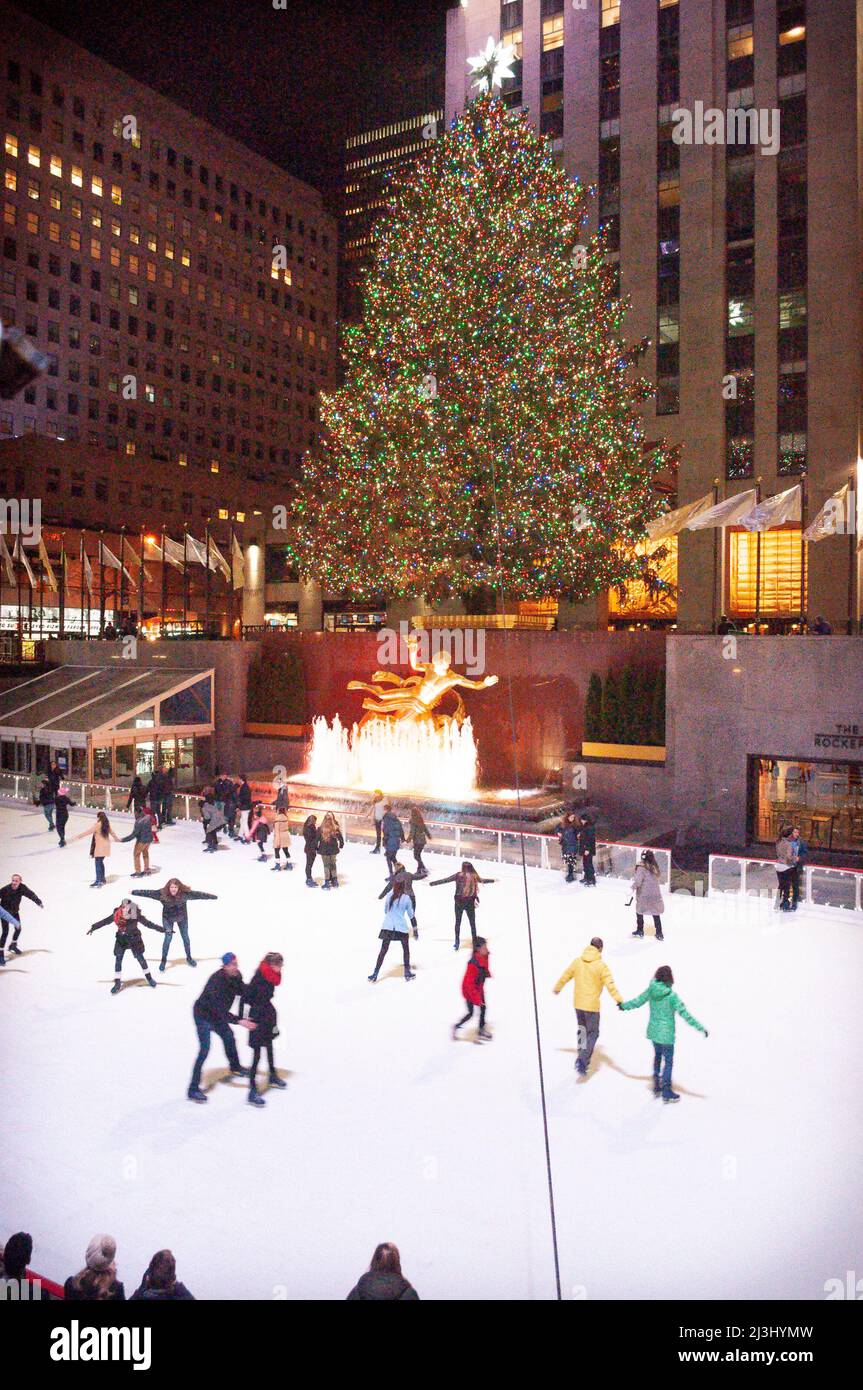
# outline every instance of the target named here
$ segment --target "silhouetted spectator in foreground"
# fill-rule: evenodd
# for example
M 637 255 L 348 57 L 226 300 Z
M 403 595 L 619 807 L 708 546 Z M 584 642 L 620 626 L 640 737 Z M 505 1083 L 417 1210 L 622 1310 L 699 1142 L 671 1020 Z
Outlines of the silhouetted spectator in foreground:
M 407 1280 L 402 1276 L 399 1251 L 392 1243 L 382 1243 L 377 1246 L 372 1259 L 369 1271 L 363 1274 L 347 1297 L 347 1301 L 418 1301 L 419 1296 Z
M 176 1279 L 176 1262 L 171 1250 L 163 1250 L 156 1253 L 152 1258 L 139 1287 L 132 1296 L 132 1301 L 194 1301 L 194 1297 L 183 1284 Z
M 88 1301 L 125 1301 L 124 1285 L 118 1281 L 115 1262 L 116 1242 L 110 1235 L 96 1235 L 87 1246 L 85 1268 L 76 1275 L 68 1277 L 64 1286 L 65 1300 Z

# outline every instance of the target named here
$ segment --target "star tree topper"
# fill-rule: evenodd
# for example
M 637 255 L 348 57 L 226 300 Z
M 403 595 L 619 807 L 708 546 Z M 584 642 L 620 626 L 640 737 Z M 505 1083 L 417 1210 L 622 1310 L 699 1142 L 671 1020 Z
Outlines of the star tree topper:
M 484 50 L 472 58 L 468 59 L 468 66 L 475 75 L 472 84 L 483 94 L 501 86 L 503 78 L 510 78 L 514 76 L 511 66 L 516 57 L 515 49 L 510 45 L 495 42 L 494 38 L 490 36 Z

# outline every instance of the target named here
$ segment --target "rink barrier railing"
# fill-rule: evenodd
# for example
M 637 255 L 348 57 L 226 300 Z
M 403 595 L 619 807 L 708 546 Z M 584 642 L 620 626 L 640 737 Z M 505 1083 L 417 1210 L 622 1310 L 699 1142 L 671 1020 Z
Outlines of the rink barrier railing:
M 730 894 L 738 897 L 769 896 L 775 899 L 778 895 L 777 860 L 716 854 L 708 857 L 708 893 L 716 895 Z M 825 907 L 855 912 L 863 912 L 863 871 L 848 868 L 808 864 L 804 868 L 801 884 L 800 901 L 808 906 Z
M 523 844 L 527 866 L 561 872 L 564 866 L 557 835 L 553 832 L 517 831 L 509 827 L 428 821 L 432 852 L 450 854 L 457 859 L 475 857 L 486 862 L 521 864 Z M 708 856 L 707 895 L 774 896 L 777 891 L 776 860 L 717 854 Z M 863 870 L 811 864 L 805 865 L 800 898 L 805 905 L 863 912 Z M 672 860 L 669 848 L 598 840 L 595 861 L 596 876 L 625 881 L 632 878 L 643 850 L 652 849 L 660 868 L 660 884 L 670 891 Z M 69 780 L 70 795 L 80 808 L 124 812 L 129 788 Z M 369 816 L 335 812 L 346 841 L 371 844 L 375 835 Z M 30 776 L 0 771 L 0 793 L 30 802 Z M 201 821 L 197 794 L 177 793 L 174 799 L 174 815 L 177 820 Z M 292 804 L 289 812 L 294 832 L 298 832 L 307 813 L 321 814 L 320 808 Z M 410 853 L 410 846 L 403 845 L 400 854 Z
M 457 858 L 475 857 L 487 862 L 521 864 L 523 840 L 526 863 L 531 867 L 561 871 L 564 866 L 557 836 L 554 832 L 529 831 L 521 832 L 508 826 L 478 825 L 426 820 L 431 833 L 430 845 L 434 852 L 450 854 Z M 594 864 L 597 876 L 624 880 L 633 876 L 642 850 L 651 848 L 656 857 L 662 886 L 670 887 L 671 855 L 669 850 L 647 845 L 598 841 Z M 67 779 L 70 797 L 80 808 L 124 813 L 130 788 Z M 345 840 L 372 845 L 375 832 L 368 816 L 334 811 Z M 29 775 L 0 772 L 0 793 L 31 802 Z M 174 796 L 173 813 L 176 820 L 201 821 L 197 795 L 178 792 Z M 293 830 L 298 833 L 307 814 L 322 814 L 320 808 L 293 803 L 289 810 Z M 410 846 L 404 845 L 399 853 L 410 853 Z

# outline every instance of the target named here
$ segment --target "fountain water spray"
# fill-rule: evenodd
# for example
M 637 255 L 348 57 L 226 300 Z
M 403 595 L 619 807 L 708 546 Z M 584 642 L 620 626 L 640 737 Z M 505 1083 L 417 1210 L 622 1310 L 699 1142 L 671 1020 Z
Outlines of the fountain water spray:
M 313 720 L 313 736 L 307 778 L 316 785 L 372 791 L 380 786 L 392 792 L 424 794 L 439 799 L 469 800 L 475 793 L 477 773 L 477 751 L 470 719 L 466 718 L 460 725 L 454 719 L 436 727 L 432 721 L 373 719 L 360 726 L 344 727 L 336 714 L 331 727 L 322 716 Z

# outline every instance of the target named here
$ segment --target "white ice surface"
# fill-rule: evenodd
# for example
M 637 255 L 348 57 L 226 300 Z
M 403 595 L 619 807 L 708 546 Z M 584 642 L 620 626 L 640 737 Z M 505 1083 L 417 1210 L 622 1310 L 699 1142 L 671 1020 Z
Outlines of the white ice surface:
M 0 808 L 0 882 L 17 869 L 46 905 L 22 904 L 24 953 L 0 970 L 1 1237 L 19 1228 L 34 1234 L 34 1267 L 58 1280 L 80 1269 L 88 1238 L 102 1230 L 117 1236 L 119 1273 L 131 1293 L 153 1252 L 168 1245 L 177 1257 L 179 1275 L 198 1297 L 344 1298 L 382 1238 L 400 1245 L 405 1272 L 425 1299 L 549 1298 L 555 1291 L 522 879 L 515 866 L 483 866 L 499 882 L 482 890 L 478 924 L 491 943 L 490 1044 L 450 1041 L 467 954 L 451 950 L 452 889 L 418 884 L 420 942 L 412 945 L 418 978 L 407 985 L 394 947 L 377 986 L 366 982 L 378 948 L 383 860 L 351 845 L 340 858 L 342 887 L 330 893 L 305 888 L 299 841 L 294 840 L 294 873 L 275 875 L 249 848 L 231 845 L 205 858 L 197 826 L 164 830 L 147 886 L 160 886 L 171 873 L 219 898 L 189 908 L 196 971 L 186 967 L 177 933 L 168 970 L 151 991 L 127 955 L 124 991 L 112 998 L 112 931 L 84 934 L 131 890 L 131 845 L 114 846 L 107 888 L 92 890 L 87 838 L 60 850 L 38 810 Z M 826 1280 L 863 1268 L 861 1174 L 861 999 L 863 924 L 800 912 L 795 917 L 675 896 L 666 910 L 666 943 L 632 940 L 627 885 L 567 886 L 553 872 L 528 871 L 564 1298 L 819 1298 Z M 285 955 L 276 1057 L 290 1088 L 268 1094 L 266 1109 L 249 1108 L 243 1083 L 218 1084 L 226 1062 L 217 1038 L 204 1073 L 210 1103 L 195 1107 L 185 1097 L 196 1046 L 191 1004 L 226 949 L 235 950 L 247 978 L 267 949 Z M 712 1030 L 709 1040 L 679 1022 L 674 1075 L 682 1102 L 667 1108 L 650 1094 L 646 1010 L 621 1015 L 606 996 L 596 1062 L 587 1083 L 575 1084 L 572 987 L 555 999 L 550 990 L 563 969 L 597 932 L 623 996 L 640 993 L 658 964 L 671 963 L 686 1006 Z M 453 872 L 453 859 L 429 855 L 432 877 Z M 162 938 L 143 931 L 154 969 Z M 74 812 L 70 834 L 90 824 L 93 815 Z

